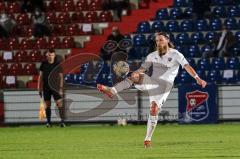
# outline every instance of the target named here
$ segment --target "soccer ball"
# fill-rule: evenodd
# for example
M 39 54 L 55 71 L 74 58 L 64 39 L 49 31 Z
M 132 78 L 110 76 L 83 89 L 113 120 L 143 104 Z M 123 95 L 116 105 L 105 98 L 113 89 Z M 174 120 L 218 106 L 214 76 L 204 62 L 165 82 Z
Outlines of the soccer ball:
M 123 77 L 127 75 L 129 73 L 130 69 L 128 63 L 124 61 L 118 61 L 117 63 L 113 65 L 113 70 L 118 77 Z

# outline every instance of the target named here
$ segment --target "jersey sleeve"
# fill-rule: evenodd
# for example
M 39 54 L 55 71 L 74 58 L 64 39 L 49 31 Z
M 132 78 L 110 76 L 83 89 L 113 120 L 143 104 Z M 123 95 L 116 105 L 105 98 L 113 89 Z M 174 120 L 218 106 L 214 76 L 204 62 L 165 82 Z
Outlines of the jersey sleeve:
M 185 57 L 184 57 L 182 53 L 178 52 L 177 51 L 176 58 L 177 62 L 182 66 L 182 68 L 187 64 L 189 64 Z
M 151 57 L 152 56 L 148 55 L 145 60 L 142 64 L 141 67 L 145 69 L 146 70 L 147 70 L 152 66 L 152 62 Z

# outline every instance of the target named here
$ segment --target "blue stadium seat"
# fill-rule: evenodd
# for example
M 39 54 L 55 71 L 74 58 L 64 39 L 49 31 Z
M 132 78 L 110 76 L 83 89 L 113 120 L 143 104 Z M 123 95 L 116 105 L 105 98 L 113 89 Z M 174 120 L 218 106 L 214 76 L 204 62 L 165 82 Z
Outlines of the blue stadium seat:
M 224 70 L 225 68 L 225 63 L 224 58 L 216 57 L 217 58 L 213 58 L 211 63 L 211 67 L 212 71 L 213 69 L 220 70 Z
M 240 83 L 240 71 L 238 71 L 238 73 L 236 75 L 236 81 L 239 85 Z
M 191 20 L 183 20 L 180 25 L 180 27 L 181 31 L 185 32 L 189 32 L 193 30 L 193 21 Z
M 229 5 L 234 4 L 234 0 L 212 0 L 212 3 L 216 5 Z
M 180 8 L 172 8 L 170 11 L 170 19 L 178 19 L 183 13 L 182 9 Z
M 163 9 L 159 9 L 156 13 L 155 19 L 158 20 L 168 20 L 169 18 L 169 16 L 167 8 Z
M 221 30 L 222 26 L 222 23 L 220 19 L 218 18 L 214 18 L 216 19 L 211 19 L 209 25 L 210 30 L 217 31 L 217 30 Z
M 229 69 L 236 69 L 236 70 L 240 68 L 240 63 L 238 57 L 231 57 L 227 59 L 226 64 L 226 68 Z
M 177 44 L 181 44 L 179 45 L 184 44 L 188 44 L 190 39 L 188 34 L 186 33 L 181 33 L 177 34 L 177 35 L 175 39 L 175 43 Z
M 235 34 L 235 38 L 237 42 L 240 42 L 240 31 L 237 31 Z
M 65 83 L 70 84 L 74 83 L 74 74 L 66 74 L 65 73 L 64 78 Z
M 195 70 L 196 68 L 196 63 L 194 59 L 195 58 L 187 58 L 188 63 L 189 61 L 190 66 L 192 66 Z
M 213 83 L 217 83 L 217 84 L 221 83 L 222 79 L 222 77 L 219 70 L 210 70 L 209 72 L 208 70 L 207 81 L 208 82 Z
M 188 48 L 187 53 L 189 58 L 190 57 L 200 57 L 200 50 L 198 45 L 190 45 Z
M 78 74 L 74 75 L 73 85 L 74 84 L 83 84 L 83 75 L 81 74 Z
M 197 75 L 198 74 L 201 79 L 206 80 L 207 79 L 206 74 L 207 73 L 203 70 L 196 70 Z
M 227 16 L 230 17 L 239 17 L 240 15 L 240 10 L 239 6 L 233 5 L 235 6 L 229 6 L 227 10 Z
M 110 72 L 110 63 L 107 63 L 105 62 L 102 67 L 102 69 L 99 74 L 94 75 L 93 80 L 94 81 L 91 81 L 90 85 L 96 86 L 95 85 L 97 84 L 95 83 L 100 83 L 106 85 L 111 86 L 111 82 L 109 78 Z M 86 80 L 85 82 L 87 82 Z
M 191 36 L 191 43 L 195 44 L 199 44 L 204 42 L 204 36 L 202 32 L 194 32 Z
M 148 49 L 148 47 L 144 47 L 139 46 L 135 47 L 134 47 L 129 50 L 128 55 L 128 59 L 131 60 L 138 59 L 142 59 L 147 56 L 148 52 L 149 54 Z
M 210 63 L 209 59 L 203 58 L 199 60 L 198 59 L 197 66 L 198 70 L 209 70 L 210 68 Z
M 152 24 L 151 28 L 151 32 L 154 32 L 152 33 L 156 32 L 160 32 L 165 31 L 165 27 L 163 22 L 161 21 L 154 21 Z
M 195 25 L 195 29 L 198 31 L 207 31 L 208 30 L 208 26 L 207 21 L 203 19 L 200 19 L 196 21 Z
M 168 21 L 166 25 L 166 30 L 169 32 L 178 32 L 179 30 L 179 25 L 178 21 Z
M 226 15 L 226 10 L 224 6 L 216 6 L 215 9 L 214 7 L 212 12 L 215 17 L 220 17 L 218 18 L 222 17 L 225 17 Z
M 240 44 L 238 43 L 236 44 L 232 47 L 231 47 L 229 51 L 231 54 L 231 56 L 240 56 Z
M 239 28 L 238 27 L 238 26 L 237 22 L 235 18 L 227 18 L 224 22 L 225 25 L 227 29 L 231 30 Z
M 206 53 L 210 54 L 214 52 L 214 48 L 208 44 L 205 45 L 201 47 L 203 48 L 200 49 L 201 55 L 205 53 Z
M 183 46 L 181 45 L 175 45 L 175 49 L 182 53 L 183 54 L 185 54 L 185 51 Z
M 179 77 L 179 84 L 189 84 L 193 82 L 193 78 L 184 70 L 182 70 Z
M 140 22 L 137 27 L 137 32 L 140 33 L 150 33 L 151 32 L 150 25 L 148 21 L 142 21 L 144 22 Z
M 188 2 L 185 0 L 174 0 L 174 4 L 173 2 L 174 6 L 175 7 L 184 7 L 188 6 Z
M 206 42 L 211 43 L 215 40 L 217 39 L 217 35 L 219 35 L 215 32 L 211 31 L 209 32 L 207 32 L 205 36 L 205 38 Z
M 144 34 L 138 34 L 134 36 L 133 39 L 134 46 L 146 46 L 147 44 L 146 38 Z
M 82 64 L 80 68 L 80 74 L 83 74 L 87 69 L 89 65 L 89 63 L 84 63 L 86 64 Z
M 188 8 L 187 7 L 184 11 L 184 15 L 185 15 L 190 18 L 192 17 L 193 13 L 192 7 Z

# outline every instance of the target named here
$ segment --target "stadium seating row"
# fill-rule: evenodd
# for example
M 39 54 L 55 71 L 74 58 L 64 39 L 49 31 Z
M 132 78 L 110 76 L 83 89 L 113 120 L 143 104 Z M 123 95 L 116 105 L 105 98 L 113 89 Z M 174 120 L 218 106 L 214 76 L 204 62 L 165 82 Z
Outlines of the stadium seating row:
M 160 20 L 154 21 L 153 21 L 151 25 L 149 21 L 144 21 L 139 23 L 137 27 L 137 32 L 140 33 L 151 33 L 159 31 L 176 32 L 183 32 L 202 31 L 219 31 L 223 29 L 223 25 L 224 26 L 229 30 L 233 30 L 240 29 L 240 21 L 236 21 L 238 20 L 235 18 L 228 18 L 224 20 L 224 21 L 219 18 L 214 18 L 207 21 L 206 19 L 194 20 L 184 20 L 180 22 L 178 20 L 174 20 L 166 21 L 165 25 L 164 22 Z
M 75 1 L 73 0 L 60 1 L 58 0 L 52 0 L 47 3 L 45 3 L 45 7 L 47 11 L 61 11 L 65 12 L 74 11 L 91 11 L 102 10 L 101 1 L 102 0 L 91 0 L 89 3 L 88 0 L 80 0 L 75 3 Z M 0 10 L 6 10 L 7 13 L 20 13 L 21 11 L 21 7 L 19 2 L 17 1 L 13 2 L 12 2 L 5 4 L 4 2 L 0 2 Z
M 175 8 L 166 9 L 168 8 L 163 9 L 159 9 L 156 13 L 155 18 L 157 20 L 172 20 L 179 19 L 192 18 L 193 12 L 192 8 L 190 7 L 185 8 L 183 9 L 180 7 L 173 7 Z M 240 17 L 240 13 L 239 8 L 240 10 L 239 6 L 235 5 L 230 5 L 232 6 L 219 6 L 213 7 L 212 11 L 211 12 L 213 17 L 226 17 L 231 18 L 236 17 Z
M 61 24 L 80 23 L 90 23 L 107 22 L 111 22 L 112 20 L 112 13 L 109 11 L 102 11 L 98 12 L 94 11 L 89 11 L 87 12 L 75 12 L 70 14 L 69 12 L 58 12 L 60 13 L 53 12 L 49 12 L 45 15 L 50 24 Z M 23 13 L 17 15 L 9 14 L 10 17 L 17 22 L 18 25 L 29 25 L 32 23 L 31 18 L 32 14 Z
M 13 50 L 24 49 L 22 50 L 29 49 L 44 49 L 53 48 L 53 49 L 57 48 L 61 49 L 68 48 L 74 48 L 75 46 L 75 42 L 73 37 L 63 37 L 62 39 L 56 36 L 52 36 L 54 37 L 49 37 L 48 40 L 48 42 L 46 38 L 40 38 L 35 40 L 28 38 L 24 38 L 19 41 L 19 39 L 17 38 L 9 38 L 8 40 L 2 39 L 0 39 L 0 50 Z

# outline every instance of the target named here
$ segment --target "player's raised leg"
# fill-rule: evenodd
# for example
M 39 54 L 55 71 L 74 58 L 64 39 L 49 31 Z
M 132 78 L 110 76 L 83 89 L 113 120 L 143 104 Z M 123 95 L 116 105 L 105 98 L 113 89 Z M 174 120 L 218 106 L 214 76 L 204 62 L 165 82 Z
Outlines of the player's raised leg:
M 99 84 L 97 84 L 97 89 L 101 92 L 102 92 L 107 95 L 107 96 L 111 98 L 116 94 L 121 91 L 129 88 L 133 85 L 131 84 L 138 84 L 142 82 L 143 80 L 143 74 L 140 73 L 136 71 L 137 72 L 133 72 L 130 77 L 126 78 L 122 81 L 118 83 L 113 87 L 110 87 Z

